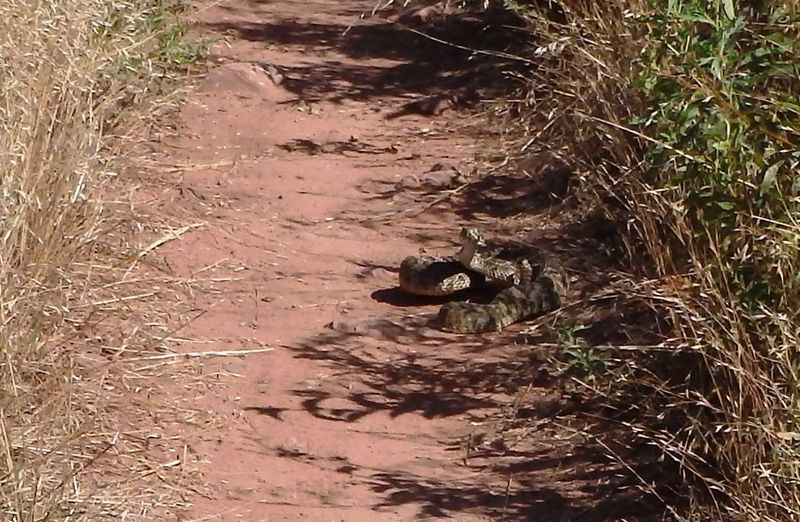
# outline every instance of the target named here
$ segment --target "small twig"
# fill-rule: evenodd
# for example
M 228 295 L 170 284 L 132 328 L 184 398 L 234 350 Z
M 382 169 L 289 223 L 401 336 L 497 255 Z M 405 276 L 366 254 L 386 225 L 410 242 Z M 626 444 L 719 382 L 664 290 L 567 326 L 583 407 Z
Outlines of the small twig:
M 398 22 L 393 22 L 393 23 L 406 30 L 438 43 L 459 49 L 479 54 L 496 57 L 504 58 L 509 60 L 522 62 L 531 65 L 537 65 L 539 62 L 527 59 L 523 57 L 498 51 L 490 51 L 464 46 L 441 39 L 438 38 Z
M 163 354 L 125 359 L 125 362 L 134 361 L 149 361 L 170 359 L 191 358 L 216 357 L 243 356 L 274 351 L 275 348 L 269 346 L 269 348 L 242 350 L 216 351 L 191 352 Z
M 204 309 L 187 321 L 183 322 L 164 334 L 159 338 L 157 338 L 156 343 L 160 344 L 189 325 L 207 313 L 209 309 Z
M 257 326 L 259 321 L 259 316 L 258 318 L 259 310 L 259 300 L 260 302 L 258 288 L 254 288 L 254 305 L 255 309 L 254 314 L 254 320 L 253 324 Z
M 506 520 L 506 516 L 509 502 L 510 494 L 510 487 L 512 479 L 513 474 L 511 472 L 508 477 L 506 486 L 505 491 L 505 496 L 504 505 L 501 517 L 501 520 Z
M 689 160 L 702 164 L 708 163 L 701 158 L 690 155 L 677 148 L 673 147 L 661 140 L 655 139 L 640 132 L 634 129 L 597 117 L 578 112 L 578 115 L 591 120 L 610 126 L 622 131 L 627 132 L 647 141 L 661 146 Z
M 336 305 L 336 306 L 350 302 L 346 300 L 341 300 L 339 301 L 324 302 L 318 303 L 314 303 L 302 305 L 292 305 L 291 308 L 293 309 L 314 308 L 318 308 L 324 306 L 331 306 Z
M 663 343 L 648 345 L 612 345 L 608 344 L 602 345 L 591 345 L 590 348 L 601 350 L 637 351 L 663 351 L 674 352 L 680 348 L 676 345 L 671 345 Z M 536 347 L 547 348 L 559 348 L 564 345 L 561 343 L 556 343 L 536 342 Z M 522 331 L 519 334 L 527 334 L 530 332 Z
M 211 264 L 205 266 L 197 270 L 192 272 L 191 275 L 193 278 L 197 275 L 208 270 L 215 268 L 221 264 L 229 259 L 229 258 L 226 257 L 219 260 Z
M 137 258 L 142 258 L 150 252 L 170 241 L 180 239 L 182 235 L 192 229 L 202 227 L 206 223 L 196 223 L 187 225 L 176 230 L 171 230 L 166 234 L 152 243 L 138 254 Z
M 126 302 L 135 300 L 142 299 L 154 296 L 158 294 L 158 292 L 145 292 L 145 293 L 122 297 L 93 302 L 82 305 L 77 305 L 71 308 L 74 309 L 78 309 L 91 308 L 111 304 Z
M 355 221 L 362 224 L 369 223 L 380 223 L 397 216 L 401 216 L 405 218 L 415 217 L 419 215 L 440 203 L 444 202 L 467 187 L 470 183 L 465 183 L 456 188 L 443 191 L 443 195 L 437 197 L 432 201 L 421 208 L 413 208 L 417 205 L 410 205 L 400 210 L 392 212 L 388 212 L 374 217 L 364 218 L 357 218 Z
M 190 230 L 204 226 L 206 223 L 196 223 L 187 225 L 176 230 L 171 230 L 166 234 L 152 243 L 144 249 L 138 253 L 137 257 L 126 271 L 122 279 L 125 281 L 140 259 L 159 247 L 173 240 L 181 239 L 181 236 Z

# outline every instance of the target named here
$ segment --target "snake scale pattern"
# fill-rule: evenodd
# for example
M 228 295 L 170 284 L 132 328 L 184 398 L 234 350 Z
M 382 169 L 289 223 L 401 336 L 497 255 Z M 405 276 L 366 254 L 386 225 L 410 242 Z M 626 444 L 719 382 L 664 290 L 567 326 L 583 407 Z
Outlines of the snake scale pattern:
M 471 289 L 490 289 L 498 291 L 491 302 L 484 304 L 464 302 L 448 302 L 443 305 L 434 322 L 435 326 L 445 331 L 457 333 L 477 333 L 501 330 L 509 325 L 559 308 L 565 296 L 567 280 L 563 269 L 545 257 L 541 250 L 532 247 L 511 245 L 499 246 L 489 245 L 479 231 L 471 226 L 461 230 L 462 247 L 455 256 L 410 256 L 404 259 L 399 269 L 399 281 L 401 289 L 412 294 L 428 296 L 444 296 Z

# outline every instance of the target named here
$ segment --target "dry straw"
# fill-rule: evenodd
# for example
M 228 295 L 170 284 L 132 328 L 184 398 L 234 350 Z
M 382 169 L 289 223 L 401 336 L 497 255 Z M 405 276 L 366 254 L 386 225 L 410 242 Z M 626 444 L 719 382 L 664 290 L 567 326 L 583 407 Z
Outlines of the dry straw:
M 643 0 L 524 2 L 506 0 L 496 3 L 516 12 L 529 33 L 532 50 L 515 62 L 531 64 L 523 99 L 508 103 L 505 115 L 512 157 L 569 166 L 579 181 L 580 208 L 588 215 L 600 213 L 618 225 L 622 247 L 619 257 L 627 260 L 633 272 L 655 281 L 647 295 L 630 296 L 648 299 L 674 329 L 663 357 L 647 350 L 633 351 L 626 361 L 638 374 L 614 388 L 622 411 L 634 404 L 640 417 L 629 424 L 631 435 L 657 444 L 684 474 L 680 493 L 690 501 L 686 516 L 698 519 L 800 520 L 800 434 L 797 349 L 800 342 L 798 289 L 800 268 L 799 185 L 796 180 L 799 136 L 797 33 L 800 5 L 797 1 L 772 3 L 719 1 L 650 2 Z M 691 199 L 709 193 L 717 197 L 704 207 Z M 660 81 L 667 91 L 647 94 Z M 714 219 L 714 206 L 724 211 Z M 377 7 L 401 3 L 388 0 Z
M 142 247 L 132 242 L 133 232 L 145 229 L 117 205 L 105 206 L 102 200 L 112 182 L 118 194 L 123 186 L 117 173 L 122 167 L 109 147 L 120 142 L 120 134 L 133 128 L 124 121 L 138 121 L 136 107 L 126 110 L 132 90 L 139 88 L 139 107 L 148 102 L 147 82 L 154 84 L 164 72 L 149 61 L 156 47 L 164 6 L 156 0 L 117 2 L 101 0 L 4 0 L 0 5 L 0 505 L 3 520 L 92 520 L 139 515 L 147 519 L 152 510 L 180 508 L 179 488 L 187 486 L 192 471 L 186 453 L 167 422 L 195 415 L 178 405 L 167 406 L 151 398 L 158 393 L 154 371 L 136 371 L 124 362 L 129 352 L 142 357 L 164 347 L 160 333 L 173 331 L 175 321 L 152 306 L 159 299 L 174 299 L 178 291 L 191 285 L 143 272 L 127 272 Z
M 665 132 L 680 125 L 668 119 L 685 117 L 648 104 L 643 91 L 653 82 L 669 79 L 682 86 L 673 95 L 679 102 L 687 91 L 710 103 L 709 114 L 729 111 L 729 136 L 743 136 L 779 150 L 798 138 L 797 124 L 779 125 L 780 140 L 757 124 L 747 125 L 746 111 L 760 103 L 765 107 L 780 107 L 778 91 L 797 94 L 796 83 L 755 84 L 751 90 L 771 85 L 760 98 L 743 102 L 739 112 L 731 105 L 753 93 L 714 94 L 703 76 L 703 64 L 712 63 L 719 42 L 706 62 L 688 54 L 705 52 L 704 42 L 691 40 L 710 28 L 716 15 L 722 28 L 734 2 L 697 2 L 696 16 L 712 16 L 705 27 L 698 23 L 680 40 L 683 54 L 662 47 L 654 32 L 664 30 L 664 21 L 650 21 L 667 10 L 666 3 L 633 0 L 604 2 L 570 0 L 551 4 L 549 11 L 512 4 L 526 21 L 540 56 L 524 106 L 515 108 L 527 139 L 519 149 L 570 164 L 582 181 L 583 208 L 602 211 L 620 226 L 628 260 L 641 271 L 662 281 L 651 298 L 675 327 L 674 359 L 693 362 L 648 369 L 647 354 L 637 363 L 644 370 L 636 385 L 650 391 L 637 396 L 642 416 L 632 429 L 657 444 L 682 467 L 693 508 L 688 515 L 757 520 L 794 520 L 800 517 L 800 467 L 797 463 L 797 317 L 798 229 L 796 197 L 789 194 L 790 179 L 783 179 L 783 200 L 758 207 L 757 198 L 748 196 L 748 175 L 760 168 L 740 151 L 748 142 L 726 142 L 724 133 L 714 147 L 692 141 L 691 135 L 713 136 L 712 119 L 686 122 L 673 136 Z M 719 221 L 707 219 L 704 233 L 687 209 L 698 186 L 671 181 L 677 172 L 651 170 L 649 151 L 661 150 L 677 164 L 704 173 L 742 160 L 742 170 L 734 173 L 745 188 L 719 203 L 726 210 L 731 203 L 741 206 L 732 229 L 719 228 Z M 779 299 L 763 299 L 755 308 L 746 303 L 751 291 L 734 274 L 749 263 L 783 283 L 772 289 Z M 742 13 L 758 20 L 736 37 L 745 41 L 760 30 L 777 43 L 792 32 L 790 24 L 764 23 L 768 16 Z M 795 2 L 781 8 L 787 18 L 799 15 Z M 737 187 L 719 174 L 719 192 Z M 751 59 L 721 65 L 734 71 Z M 728 81 L 744 75 L 732 71 Z M 649 126 L 635 124 L 650 117 Z M 680 28 L 681 17 L 672 20 Z M 734 45 L 724 51 L 733 55 Z

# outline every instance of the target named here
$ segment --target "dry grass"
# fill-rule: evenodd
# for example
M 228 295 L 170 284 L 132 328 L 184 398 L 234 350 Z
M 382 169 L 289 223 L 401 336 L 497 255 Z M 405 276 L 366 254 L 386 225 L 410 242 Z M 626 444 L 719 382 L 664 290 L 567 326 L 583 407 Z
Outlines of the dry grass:
M 4 520 L 97 520 L 100 516 L 145 515 L 150 507 L 163 503 L 175 505 L 178 489 L 191 472 L 165 427 L 164 416 L 181 419 L 189 415 L 176 404 L 171 411 L 149 397 L 164 369 L 123 361 L 129 353 L 141 355 L 164 346 L 175 320 L 155 311 L 156 299 L 173 299 L 182 283 L 162 276 L 128 271 L 138 258 L 137 232 L 145 228 L 117 205 L 104 205 L 103 195 L 124 188 L 117 173 L 123 168 L 110 147 L 120 144 L 119 135 L 140 121 L 134 108 L 153 99 L 144 84 L 159 85 L 169 64 L 163 65 L 159 35 L 174 30 L 160 18 L 176 2 L 80 0 L 7 0 L 0 5 L 0 231 L 0 340 L 2 347 L 0 366 L 0 496 Z M 173 487 L 152 487 L 171 472 Z
M 501 3 L 526 22 L 532 46 L 531 53 L 520 58 L 533 63 L 522 99 L 507 103 L 504 112 L 512 156 L 533 164 L 567 164 L 580 180 L 581 209 L 588 214 L 602 213 L 619 227 L 621 252 L 631 268 L 630 288 L 649 301 L 674 328 L 663 356 L 643 351 L 630 353 L 625 363 L 633 370 L 607 392 L 625 411 L 637 411 L 638 418 L 629 425 L 631 434 L 657 446 L 679 465 L 684 481 L 682 493 L 691 501 L 685 517 L 701 519 L 800 520 L 800 428 L 797 348 L 800 342 L 800 189 L 796 179 L 800 133 L 798 28 L 800 5 L 796 1 L 779 3 L 740 3 L 724 1 L 649 2 L 644 0 L 521 2 L 506 0 Z
M 793 24 L 767 21 L 767 14 L 738 32 L 735 46 L 713 39 L 730 25 L 721 2 L 703 32 L 645 2 L 630 0 L 601 3 L 572 0 L 552 4 L 549 12 L 514 6 L 529 25 L 539 62 L 525 103 L 514 108 L 514 118 L 523 121 L 525 138 L 518 150 L 557 159 L 571 166 L 580 177 L 585 209 L 599 209 L 619 225 L 628 258 L 639 272 L 658 279 L 649 295 L 675 327 L 674 366 L 658 358 L 659 369 L 648 365 L 646 353 L 638 362 L 640 395 L 642 416 L 632 427 L 681 465 L 694 506 L 689 516 L 759 520 L 796 520 L 800 515 L 797 408 L 800 401 L 797 384 L 798 309 L 798 188 L 792 177 L 800 134 L 796 125 L 797 106 L 784 107 L 782 95 L 797 96 L 798 86 L 780 79 L 795 53 L 773 51 L 776 77 L 743 87 L 736 82 L 752 77 L 744 54 L 768 46 L 762 34 L 785 34 L 790 42 Z M 722 81 L 713 78 L 711 62 L 719 55 Z M 787 4 L 785 18 L 797 20 L 797 10 Z M 777 181 L 764 188 L 770 175 Z

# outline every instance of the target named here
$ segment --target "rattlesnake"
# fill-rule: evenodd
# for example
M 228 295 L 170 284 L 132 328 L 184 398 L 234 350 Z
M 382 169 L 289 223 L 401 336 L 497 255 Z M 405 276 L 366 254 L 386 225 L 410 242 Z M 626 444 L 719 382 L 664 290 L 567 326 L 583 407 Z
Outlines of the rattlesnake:
M 561 268 L 545 258 L 543 252 L 533 247 L 508 245 L 502 246 L 489 245 L 477 229 L 468 226 L 461 231 L 462 248 L 455 256 L 408 256 L 401 264 L 399 273 L 400 287 L 409 293 L 430 296 L 440 296 L 449 295 L 463 290 L 492 287 L 501 290 L 489 304 L 480 304 L 461 302 L 450 302 L 442 306 L 434 322 L 442 330 L 460 333 L 474 333 L 499 330 L 513 323 L 524 320 L 534 315 L 551 311 L 559 307 L 566 291 L 566 278 Z

